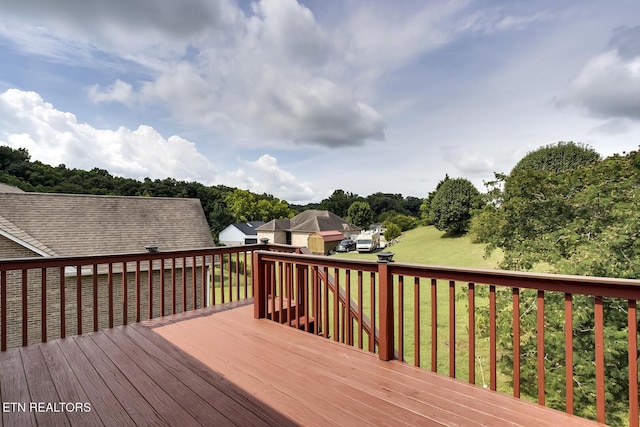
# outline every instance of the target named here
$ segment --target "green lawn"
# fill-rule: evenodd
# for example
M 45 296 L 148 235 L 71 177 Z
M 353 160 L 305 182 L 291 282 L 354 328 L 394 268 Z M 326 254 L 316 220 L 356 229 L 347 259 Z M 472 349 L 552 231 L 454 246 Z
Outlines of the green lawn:
M 400 242 L 383 250 L 393 252 L 395 261 L 402 262 L 463 267 L 488 268 L 496 268 L 501 259 L 501 255 L 498 251 L 494 252 L 490 258 L 484 258 L 485 246 L 481 244 L 474 244 L 469 236 L 451 237 L 431 226 L 423 226 L 403 233 L 400 238 Z M 337 257 L 377 260 L 375 253 L 363 254 L 352 252 L 333 255 Z
M 473 243 L 468 236 L 450 237 L 432 227 L 420 227 L 404 233 L 400 238 L 400 242 L 384 249 L 394 253 L 394 261 L 403 262 L 461 267 L 496 268 L 501 258 L 501 253 L 495 251 L 489 259 L 485 257 L 484 245 Z M 468 333 L 468 317 L 466 293 L 466 284 L 456 283 L 456 368 L 455 377 L 468 380 L 468 350 L 469 346 Z M 437 368 L 440 373 L 449 374 L 449 354 L 450 350 L 449 327 L 449 284 L 445 281 L 439 281 L 436 304 L 438 316 L 437 340 L 438 348 Z M 420 308 L 420 366 L 431 369 L 431 300 L 430 281 L 422 279 L 419 286 Z M 404 278 L 404 335 L 404 358 L 410 363 L 414 364 L 414 278 Z M 481 384 L 489 381 L 488 361 L 488 340 L 476 338 L 476 383 Z M 363 306 L 365 313 L 370 313 L 370 297 L 368 275 L 364 275 Z M 377 260 L 376 254 L 361 254 L 353 253 L 332 255 L 333 257 Z M 499 377 L 499 389 L 509 392 L 511 388 L 510 380 Z M 356 280 L 355 273 L 351 273 L 352 299 L 357 300 Z M 395 289 L 395 306 L 398 313 L 398 284 L 396 280 Z M 476 307 L 487 304 L 487 300 L 476 297 Z M 340 281 L 343 287 L 345 280 L 343 276 Z M 396 346 L 399 341 L 396 333 Z

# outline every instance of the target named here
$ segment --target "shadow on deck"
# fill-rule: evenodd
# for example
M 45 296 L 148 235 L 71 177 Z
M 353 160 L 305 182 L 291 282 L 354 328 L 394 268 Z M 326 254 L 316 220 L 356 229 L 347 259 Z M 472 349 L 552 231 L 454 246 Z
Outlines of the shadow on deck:
M 383 362 L 374 354 L 295 330 L 270 321 L 253 319 L 252 299 L 156 319 L 136 324 L 0 352 L 0 389 L 3 405 L 2 421 L 4 426 L 25 425 L 205 425 L 413 425 L 590 425 L 590 421 L 461 382 L 395 361 Z M 89 413 L 59 402 L 88 403 Z M 42 405 L 31 409 L 30 404 Z

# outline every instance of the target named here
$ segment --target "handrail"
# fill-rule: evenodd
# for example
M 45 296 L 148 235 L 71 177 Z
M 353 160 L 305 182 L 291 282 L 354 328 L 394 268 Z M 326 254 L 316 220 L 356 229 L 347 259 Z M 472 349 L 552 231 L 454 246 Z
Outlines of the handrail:
M 16 258 L 0 258 L 0 350 L 4 351 L 9 347 L 57 338 L 141 320 L 195 309 L 228 301 L 253 297 L 250 276 L 251 252 L 258 250 L 294 252 L 300 249 L 286 245 L 254 244 L 254 245 L 202 248 L 174 251 L 95 255 Z
M 589 292 L 594 290 L 588 286 L 597 286 L 608 291 L 601 296 L 618 297 L 620 291 L 615 290 L 622 287 L 640 293 L 640 280 L 603 277 L 569 275 L 503 270 L 472 268 L 396 262 L 392 262 L 387 264 L 395 275 L 414 275 L 419 272 L 419 277 L 452 280 L 463 282 L 472 278 L 477 279 L 475 283 L 490 283 L 498 285 L 513 286 L 515 282 L 519 288 L 539 289 L 543 285 L 544 290 L 555 291 L 564 291 L 563 285 L 574 285 Z M 304 261 L 308 265 L 335 267 L 356 266 L 362 271 L 369 272 L 376 272 L 380 262 L 369 260 L 337 258 L 331 258 L 319 255 L 303 255 L 292 253 L 279 253 L 256 251 L 263 256 L 265 261 L 279 260 Z
M 371 334 L 372 332 L 370 325 L 372 320 L 365 314 L 362 319 L 358 319 L 362 325 L 363 329 L 367 334 Z M 322 273 L 319 273 L 321 278 L 324 278 L 327 282 L 330 291 L 335 295 L 336 291 L 336 285 L 332 275 L 328 274 L 326 278 Z M 349 304 L 351 315 L 356 319 L 358 315 L 358 303 L 351 298 L 349 298 Z M 343 288 L 339 288 L 339 301 L 343 306 L 347 306 L 346 296 L 346 292 Z M 378 330 L 376 327 L 374 330 L 374 338 L 376 345 L 378 342 Z
M 449 376 L 456 376 L 456 341 L 461 339 L 461 332 L 455 329 L 460 317 L 456 315 L 456 301 L 460 300 L 462 290 L 466 293 L 468 316 L 467 328 L 468 340 L 469 382 L 476 383 L 476 317 L 480 321 L 477 305 L 486 306 L 489 362 L 486 370 L 489 374 L 489 388 L 497 391 L 498 341 L 496 320 L 500 314 L 511 316 L 513 328 L 513 345 L 510 351 L 513 362 L 513 395 L 520 398 L 520 369 L 531 360 L 537 364 L 537 383 L 538 403 L 544 405 L 546 401 L 545 376 L 546 351 L 545 330 L 547 326 L 545 318 L 546 294 L 557 292 L 564 295 L 562 327 L 565 332 L 566 411 L 574 414 L 574 364 L 573 359 L 574 333 L 572 320 L 574 295 L 585 295 L 591 297 L 593 313 L 592 339 L 595 343 L 594 362 L 595 370 L 594 387 L 596 420 L 605 423 L 605 358 L 611 355 L 605 355 L 605 306 L 607 298 L 627 300 L 616 305 L 628 315 L 626 330 L 628 361 L 628 368 L 629 398 L 629 421 L 631 426 L 638 426 L 638 335 L 637 302 L 640 298 L 640 284 L 639 280 L 451 267 L 393 262 L 385 263 L 310 255 L 301 255 L 255 251 L 253 263 L 255 270 L 263 272 L 278 264 L 283 264 L 321 271 L 348 271 L 375 273 L 378 297 L 375 307 L 375 314 L 379 327 L 376 332 L 379 357 L 383 360 L 404 359 L 405 329 L 405 278 L 413 278 L 414 293 L 413 320 L 414 329 L 413 342 L 416 353 L 420 348 L 420 319 L 428 319 L 420 315 L 420 290 L 430 286 L 431 336 L 431 369 L 436 371 L 438 360 L 437 334 L 439 282 L 448 282 L 448 330 Z M 321 297 L 311 303 L 325 308 L 319 312 L 334 331 L 344 330 L 344 319 L 337 315 L 338 303 L 352 307 L 346 285 L 325 276 L 323 287 L 339 297 L 334 299 L 333 317 L 326 320 L 330 299 Z M 533 340 L 535 355 L 521 360 L 521 319 L 530 313 L 535 317 L 537 333 Z M 275 276 L 261 273 L 254 276 L 256 317 L 268 317 L 266 311 L 260 308 L 265 302 L 265 293 Z M 501 314 L 497 311 L 497 289 L 509 289 L 510 312 Z M 526 289 L 534 290 L 532 306 L 520 307 Z M 350 316 L 363 321 L 356 312 L 350 310 Z M 316 288 L 307 293 L 322 295 Z M 292 286 L 307 286 L 305 281 Z M 415 356 L 417 366 L 420 358 Z

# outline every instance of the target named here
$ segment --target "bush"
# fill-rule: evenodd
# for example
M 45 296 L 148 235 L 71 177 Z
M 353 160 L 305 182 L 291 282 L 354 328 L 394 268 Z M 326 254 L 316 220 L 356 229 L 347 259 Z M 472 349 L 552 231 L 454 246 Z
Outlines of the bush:
M 396 214 L 390 217 L 389 217 L 383 222 L 383 226 L 387 226 L 390 224 L 394 224 L 398 226 L 402 232 L 407 231 L 416 227 L 419 223 L 418 219 L 412 216 L 400 214 Z
M 397 238 L 401 235 L 402 232 L 400 228 L 397 224 L 393 223 L 389 223 L 386 227 L 386 230 L 384 234 L 385 239 L 389 242 Z

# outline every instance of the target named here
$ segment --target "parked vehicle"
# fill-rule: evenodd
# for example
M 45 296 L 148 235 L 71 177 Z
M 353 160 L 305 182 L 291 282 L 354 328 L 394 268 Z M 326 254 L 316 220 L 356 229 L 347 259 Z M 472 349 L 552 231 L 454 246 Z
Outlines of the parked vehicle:
M 354 240 L 350 239 L 344 239 L 336 246 L 335 251 L 338 252 L 347 252 L 351 251 L 356 250 L 356 243 Z
M 379 245 L 380 235 L 379 231 L 368 231 L 358 235 L 356 241 L 356 250 L 359 252 L 371 252 L 378 248 Z

